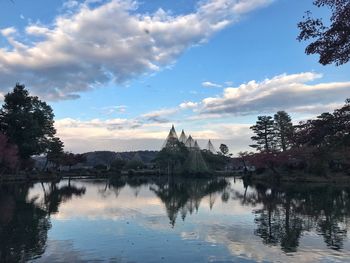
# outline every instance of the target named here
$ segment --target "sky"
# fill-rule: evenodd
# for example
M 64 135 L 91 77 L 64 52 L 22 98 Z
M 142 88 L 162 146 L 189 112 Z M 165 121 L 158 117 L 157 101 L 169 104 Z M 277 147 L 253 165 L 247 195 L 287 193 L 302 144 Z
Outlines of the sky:
M 307 44 L 296 40 L 298 33 L 297 24 L 308 9 L 326 19 L 330 10 L 313 8 L 312 1 L 270 0 L 142 0 L 49 0 L 0 0 L 0 100 L 18 82 L 25 84 L 31 93 L 48 102 L 54 110 L 57 135 L 64 141 L 66 150 L 78 153 L 99 150 L 128 151 L 135 150 L 159 150 L 173 123 L 179 135 L 182 129 L 199 141 L 200 146 L 204 148 L 208 139 L 212 140 L 215 146 L 225 143 L 233 154 L 249 148 L 251 133 L 249 127 L 254 124 L 258 115 L 272 115 L 279 110 L 285 110 L 292 116 L 295 123 L 341 106 L 350 93 L 350 64 L 340 66 L 319 64 L 317 55 L 307 56 L 304 51 Z

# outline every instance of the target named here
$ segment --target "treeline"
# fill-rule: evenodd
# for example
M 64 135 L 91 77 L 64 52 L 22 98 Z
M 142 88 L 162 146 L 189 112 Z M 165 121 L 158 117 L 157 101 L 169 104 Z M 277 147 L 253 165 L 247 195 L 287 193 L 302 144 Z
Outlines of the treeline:
M 251 138 L 254 143 L 250 146 L 258 151 L 256 153 L 241 152 L 239 155 L 244 161 L 248 161 L 255 165 L 258 171 L 262 172 L 268 169 L 276 176 L 281 176 L 283 172 L 302 171 L 315 175 L 320 175 L 324 176 L 337 172 L 350 174 L 350 99 L 347 99 L 344 106 L 336 110 L 332 113 L 323 113 L 314 119 L 300 122 L 296 125 L 293 125 L 291 118 L 285 111 L 279 111 L 273 116 L 259 116 L 255 125 L 250 128 L 255 134 Z
M 36 96 L 31 96 L 24 85 L 16 84 L 12 92 L 5 95 L 4 102 L 0 110 L 0 174 L 17 172 L 20 170 L 32 170 L 35 163 L 31 156 L 46 155 L 46 167 L 48 163 L 53 163 L 57 168 L 61 163 L 69 166 L 73 165 L 81 160 L 81 156 L 66 152 L 64 152 L 64 144 L 56 135 L 56 130 L 54 126 L 54 114 L 52 109 L 46 102 L 42 101 Z

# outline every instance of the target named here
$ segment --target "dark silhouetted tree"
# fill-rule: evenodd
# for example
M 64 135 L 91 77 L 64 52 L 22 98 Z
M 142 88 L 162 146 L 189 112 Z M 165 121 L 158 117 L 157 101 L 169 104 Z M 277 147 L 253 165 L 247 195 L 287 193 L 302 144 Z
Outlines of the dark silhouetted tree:
M 270 116 L 258 116 L 258 121 L 257 119 L 256 125 L 250 127 L 250 128 L 255 134 L 256 135 L 250 138 L 254 141 L 255 141 L 255 144 L 251 145 L 250 146 L 262 152 L 270 152 L 274 150 L 275 148 L 275 139 L 274 122 L 273 118 Z
M 350 58 L 350 0 L 314 0 L 314 5 L 320 7 L 327 6 L 331 11 L 330 21 L 326 24 L 321 18 L 312 18 L 312 14 L 309 10 L 304 17 L 305 20 L 297 24 L 300 30 L 300 33 L 297 39 L 301 41 L 313 40 L 305 49 L 306 54 L 320 54 L 319 62 L 324 65 L 335 63 L 338 66 L 347 63 Z
M 63 149 L 64 145 L 62 141 L 58 138 L 57 137 L 53 137 L 49 142 L 48 147 L 47 157 L 47 161 L 44 169 L 46 169 L 46 166 L 48 162 L 50 162 L 54 164 L 56 168 L 62 163 L 64 155 L 64 153 Z
M 225 144 L 220 144 L 220 147 L 219 148 L 221 152 L 223 155 L 227 155 L 229 151 L 229 149 L 227 145 Z
M 51 107 L 36 97 L 30 96 L 24 85 L 16 84 L 12 92 L 8 93 L 5 97 L 4 104 L 0 111 L 0 131 L 8 137 L 10 142 L 16 144 L 18 147 L 19 155 L 22 160 L 27 160 L 33 155 L 37 155 L 43 153 L 47 150 L 50 139 L 53 138 L 56 132 L 54 126 L 54 115 Z
M 335 110 L 333 114 L 335 119 L 335 126 L 337 131 L 335 137 L 336 135 L 336 140 L 340 146 L 345 147 L 349 147 L 350 145 L 350 99 L 345 100 L 345 104 L 342 108 L 338 109 Z
M 244 167 L 244 172 L 245 174 L 248 170 L 247 164 L 249 160 L 253 155 L 254 153 L 246 151 L 242 151 L 237 154 L 238 156 L 241 160 Z
M 121 171 L 126 164 L 128 162 L 122 159 L 116 159 L 112 162 L 111 167 L 112 169 L 117 171 Z
M 183 168 L 183 166 L 189 154 L 189 152 L 185 145 L 176 140 L 172 140 L 174 141 L 168 141 L 167 146 L 165 147 L 159 152 L 154 160 L 161 169 L 168 172 L 169 174 L 172 173 L 181 173 Z
M 12 170 L 16 168 L 18 163 L 19 162 L 17 152 L 18 154 L 17 148 L 16 146 L 9 144 L 8 139 L 4 134 L 0 133 L 0 175 L 6 171 L 8 170 Z
M 291 117 L 284 111 L 278 111 L 274 116 L 275 137 L 277 145 L 282 151 L 286 151 L 290 146 L 291 144 L 291 140 L 293 133 L 293 125 L 291 119 Z
M 65 152 L 62 157 L 61 164 L 65 166 L 68 166 L 70 171 L 72 166 L 77 165 L 77 164 L 86 162 L 86 156 L 82 154 L 76 154 L 68 152 Z

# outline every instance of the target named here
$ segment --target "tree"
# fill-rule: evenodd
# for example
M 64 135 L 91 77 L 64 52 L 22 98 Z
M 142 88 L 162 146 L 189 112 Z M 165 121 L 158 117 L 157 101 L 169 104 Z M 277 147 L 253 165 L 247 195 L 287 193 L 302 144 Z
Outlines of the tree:
M 291 144 L 291 140 L 293 133 L 293 125 L 291 119 L 291 117 L 284 111 L 278 111 L 274 116 L 274 125 L 277 145 L 283 150 L 281 151 L 286 151 L 289 147 Z
M 62 141 L 59 138 L 55 137 L 49 141 L 48 147 L 47 158 L 46 164 L 44 169 L 45 171 L 48 162 L 54 163 L 56 168 L 61 164 L 64 156 L 64 152 L 63 149 L 64 145 Z
M 8 139 L 4 134 L 0 133 L 0 175 L 7 170 L 11 170 L 15 169 L 18 163 L 17 147 L 13 145 L 9 144 Z
M 270 116 L 258 116 L 258 121 L 257 119 L 256 125 L 250 127 L 250 128 L 256 135 L 251 137 L 252 140 L 256 142 L 255 144 L 249 146 L 256 149 L 259 151 L 272 152 L 275 148 L 275 139 L 274 122 L 273 118 Z
M 5 97 L 4 104 L 0 111 L 0 131 L 8 137 L 10 142 L 16 144 L 18 148 L 19 155 L 22 160 L 28 160 L 33 155 L 37 155 L 43 153 L 47 150 L 50 141 L 55 135 L 56 131 L 53 125 L 54 123 L 54 115 L 51 107 L 44 102 L 39 100 L 38 97 L 29 96 L 28 90 L 26 90 L 24 85 L 16 84 L 12 92 L 8 93 Z
M 50 219 L 47 212 L 37 203 L 37 199 L 28 197 L 31 186 L 30 184 L 9 184 L 7 185 L 1 185 L 0 190 L 0 262 L 25 262 L 30 261 L 38 256 L 43 254 L 46 248 L 47 237 L 47 233 L 51 226 Z
M 229 149 L 227 145 L 225 144 L 220 144 L 220 147 L 219 148 L 221 152 L 223 155 L 227 155 L 229 151 Z
M 86 161 L 86 156 L 82 154 L 76 154 L 69 152 L 64 152 L 61 159 L 61 164 L 65 166 L 68 166 L 70 171 L 72 166 L 79 164 L 77 163 L 82 163 Z
M 299 23 L 298 26 L 300 30 L 300 35 L 296 38 L 300 41 L 315 40 L 307 46 L 305 51 L 307 55 L 314 54 L 320 54 L 319 62 L 324 65 L 335 63 L 338 66 L 347 63 L 350 58 L 350 0 L 314 0 L 314 5 L 318 7 L 327 6 L 331 11 L 330 21 L 329 26 L 325 24 L 321 18 L 312 18 L 312 14 L 309 10 L 304 17 L 305 20 Z
M 187 147 L 182 143 L 181 143 L 177 140 L 171 140 L 173 141 L 168 141 L 167 145 L 159 152 L 154 160 L 157 164 L 162 170 L 167 171 L 168 174 L 181 173 L 182 171 L 183 166 L 189 155 L 189 151 Z
M 345 105 L 341 108 L 340 109 L 336 109 L 333 114 L 335 119 L 336 135 L 336 140 L 340 146 L 350 146 L 350 132 L 349 134 L 350 128 L 350 98 L 345 101 Z
M 201 151 L 202 156 L 209 169 L 214 171 L 225 170 L 226 167 L 230 160 L 230 158 L 221 154 L 214 154 L 211 152 L 206 150 L 202 150 L 204 151 Z
M 326 146 L 334 146 L 336 141 L 335 136 L 338 132 L 337 128 L 336 128 L 334 115 L 330 113 L 322 113 L 321 115 L 317 116 L 317 118 L 313 120 L 308 120 L 305 122 L 299 124 L 296 128 L 296 141 L 297 145 L 302 146 L 312 146 L 318 148 Z
M 121 171 L 123 169 L 127 162 L 125 160 L 121 159 L 115 159 L 111 164 L 111 168 L 114 170 Z
M 242 161 L 244 168 L 244 172 L 245 174 L 248 170 L 247 163 L 250 157 L 254 155 L 254 153 L 246 151 L 242 151 L 237 153 L 238 156 Z

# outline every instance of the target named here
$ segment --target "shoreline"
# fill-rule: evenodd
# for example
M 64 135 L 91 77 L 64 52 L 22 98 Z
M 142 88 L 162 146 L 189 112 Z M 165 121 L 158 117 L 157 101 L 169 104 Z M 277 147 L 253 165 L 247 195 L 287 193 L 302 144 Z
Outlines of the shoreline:
M 255 174 L 251 175 L 246 177 L 246 178 L 254 182 L 279 183 L 277 182 L 284 183 L 311 183 L 334 184 L 350 184 L 350 175 L 342 174 L 343 175 L 338 174 L 334 174 L 325 176 L 307 175 L 303 176 L 304 175 L 298 175 L 294 174 L 290 175 L 282 175 L 279 177 L 269 174 L 264 174 L 256 175 L 258 174 Z
M 334 184 L 350 184 L 350 175 L 340 173 L 330 174 L 324 176 L 320 176 L 303 173 L 282 174 L 278 176 L 268 172 L 260 174 L 253 173 L 246 175 L 232 171 L 214 171 L 210 173 L 200 174 L 175 174 L 171 175 L 160 173 L 159 170 L 154 170 L 149 169 L 145 170 L 132 170 L 112 171 L 92 170 L 80 171 L 82 170 L 76 171 L 46 172 L 40 173 L 36 172 L 32 173 L 8 174 L 0 176 L 0 183 L 14 182 L 15 183 L 45 181 L 53 181 L 63 179 L 100 179 L 126 177 L 166 177 L 170 176 L 176 178 L 206 178 L 229 177 L 240 178 L 254 182 L 274 183 L 311 183 Z

